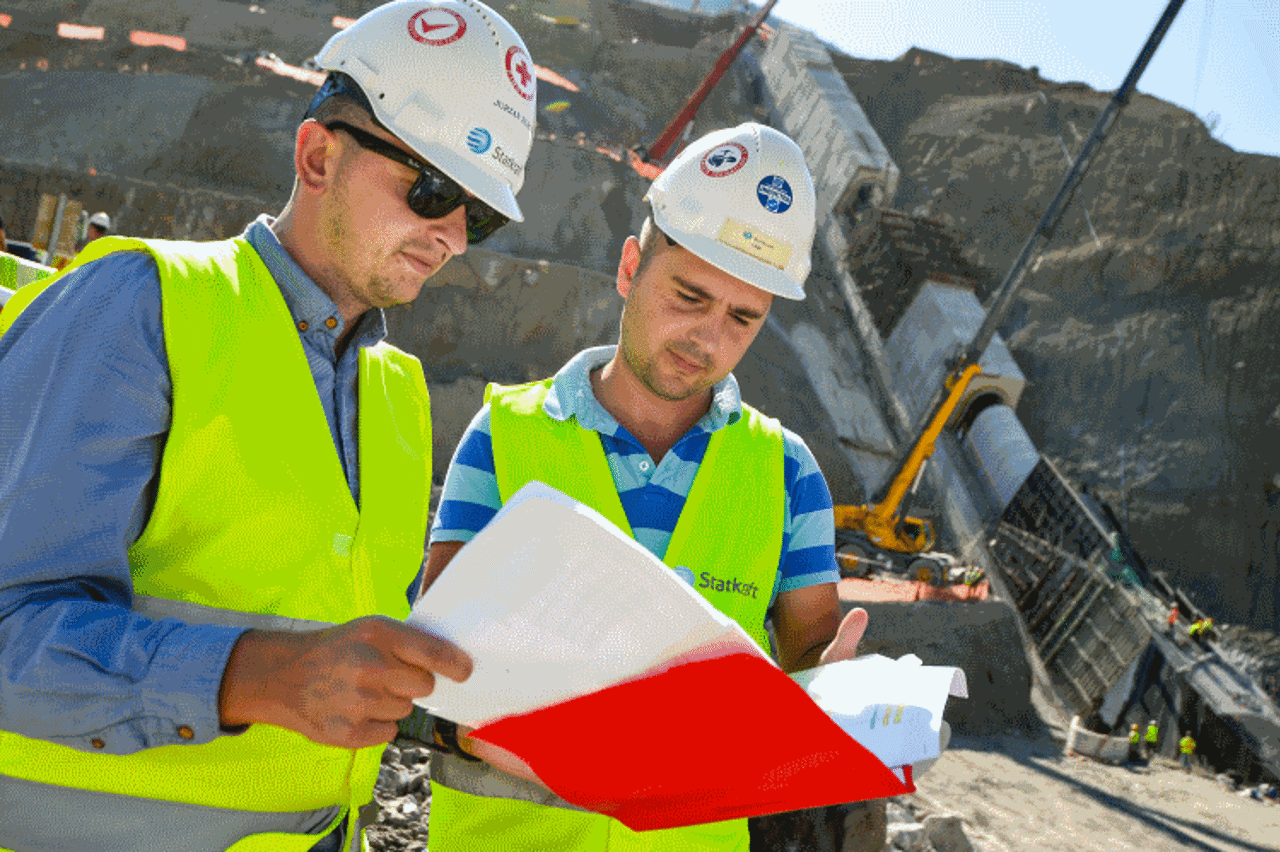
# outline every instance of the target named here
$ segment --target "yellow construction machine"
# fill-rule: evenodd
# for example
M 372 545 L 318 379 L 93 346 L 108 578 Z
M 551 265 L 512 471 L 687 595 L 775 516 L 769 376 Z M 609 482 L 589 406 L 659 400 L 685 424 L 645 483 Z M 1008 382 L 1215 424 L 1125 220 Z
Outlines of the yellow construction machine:
M 845 558 L 841 560 L 843 574 L 863 575 L 876 566 L 926 582 L 943 583 L 956 560 L 945 554 L 927 552 L 936 545 L 932 522 L 907 514 L 937 440 L 947 426 L 975 376 L 980 372 L 979 361 L 1011 306 L 1032 257 L 1050 240 L 1077 187 L 1122 109 L 1127 105 L 1141 75 L 1184 1 L 1171 0 L 1125 79 L 1101 113 L 1092 132 L 1069 169 L 1056 194 L 990 302 L 984 321 L 965 351 L 950 362 L 943 385 L 901 457 L 878 499 L 865 506 L 835 506 L 836 545 Z

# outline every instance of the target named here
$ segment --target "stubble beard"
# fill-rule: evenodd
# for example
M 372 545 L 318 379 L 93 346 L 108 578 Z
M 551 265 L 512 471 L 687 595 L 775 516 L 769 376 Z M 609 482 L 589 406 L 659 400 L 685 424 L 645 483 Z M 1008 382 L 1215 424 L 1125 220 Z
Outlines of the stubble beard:
M 672 402 L 682 402 L 707 391 L 714 383 L 703 381 L 695 381 L 691 386 L 682 386 L 678 390 L 662 383 L 658 376 L 656 365 L 657 357 L 647 357 L 641 354 L 633 347 L 624 342 L 620 346 L 624 362 L 632 373 L 649 391 L 662 400 Z
M 339 191 L 334 211 L 327 224 L 326 235 L 331 257 L 335 258 L 333 265 L 333 273 L 339 284 L 348 295 L 369 306 L 383 308 L 399 304 L 405 300 L 396 299 L 394 285 L 374 271 L 366 280 L 358 281 L 360 272 L 354 274 L 339 260 L 349 256 L 351 247 L 361 245 L 363 241 L 347 225 L 338 211 L 345 209 L 346 186 Z

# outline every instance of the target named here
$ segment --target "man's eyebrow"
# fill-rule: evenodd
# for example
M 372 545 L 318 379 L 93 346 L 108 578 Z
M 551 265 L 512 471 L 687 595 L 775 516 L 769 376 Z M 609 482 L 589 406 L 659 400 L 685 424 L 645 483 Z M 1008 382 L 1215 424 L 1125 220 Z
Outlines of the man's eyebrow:
M 681 287 L 688 290 L 695 295 L 707 301 L 715 301 L 714 297 L 708 292 L 676 275 L 672 275 L 672 280 Z M 752 320 L 762 319 L 765 314 L 746 307 L 731 307 L 730 312 L 741 317 Z

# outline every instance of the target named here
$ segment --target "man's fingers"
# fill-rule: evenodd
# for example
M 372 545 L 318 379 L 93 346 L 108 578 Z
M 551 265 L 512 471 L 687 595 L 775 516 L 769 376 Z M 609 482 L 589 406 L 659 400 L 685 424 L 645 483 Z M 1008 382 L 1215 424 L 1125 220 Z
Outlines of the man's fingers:
M 423 670 L 443 675 L 457 682 L 465 681 L 472 672 L 473 664 L 470 656 L 452 643 L 409 625 L 395 623 L 398 629 L 395 637 L 387 649 L 402 661 Z
M 471 676 L 471 657 L 454 643 L 407 624 L 388 618 L 375 617 L 370 619 L 369 628 L 379 633 L 374 641 L 399 660 L 413 667 L 438 674 L 461 683 Z
M 836 636 L 821 656 L 818 664 L 826 664 L 856 658 L 857 650 L 868 626 L 869 618 L 867 611 L 860 607 L 854 609 L 847 614 L 839 626 Z

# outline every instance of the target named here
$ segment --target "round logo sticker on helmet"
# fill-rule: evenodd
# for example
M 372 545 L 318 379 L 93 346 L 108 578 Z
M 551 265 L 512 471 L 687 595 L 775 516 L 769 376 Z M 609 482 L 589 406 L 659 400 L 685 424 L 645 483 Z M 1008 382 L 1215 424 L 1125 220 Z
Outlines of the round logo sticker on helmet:
M 744 166 L 748 159 L 747 149 L 741 144 L 734 142 L 730 142 L 719 146 L 707 152 L 701 160 L 701 171 L 706 175 L 712 177 L 722 177 L 734 174 Z
M 463 37 L 467 29 L 466 21 L 459 13 L 451 9 L 436 7 L 428 7 L 417 12 L 408 21 L 408 31 L 410 36 L 420 43 L 430 46 L 442 46 L 454 43 Z
M 518 45 L 513 45 L 508 50 L 505 58 L 506 72 L 516 92 L 527 101 L 534 101 L 536 86 L 535 72 L 529 55 Z
M 787 181 L 781 175 L 771 175 L 762 179 L 757 186 L 757 197 L 762 206 L 767 210 L 773 213 L 784 213 L 789 209 L 793 202 L 792 190 Z
M 691 587 L 695 586 L 695 576 L 693 571 L 688 567 L 681 565 L 677 565 L 671 569 L 679 578 Z
M 490 132 L 484 128 L 478 127 L 474 127 L 468 133 L 466 139 L 467 146 L 474 154 L 481 155 L 487 152 L 491 146 L 492 142 L 492 136 Z

